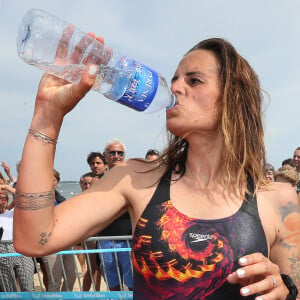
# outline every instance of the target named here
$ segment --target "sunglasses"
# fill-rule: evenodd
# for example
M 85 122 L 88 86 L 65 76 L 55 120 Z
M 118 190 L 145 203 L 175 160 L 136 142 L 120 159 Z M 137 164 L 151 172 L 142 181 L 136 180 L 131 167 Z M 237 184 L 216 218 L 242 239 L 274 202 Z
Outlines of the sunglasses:
M 108 151 L 108 154 L 111 156 L 116 156 L 114 155 L 118 154 L 118 156 L 123 157 L 124 153 L 124 151 L 118 151 L 110 150 L 112 151 Z

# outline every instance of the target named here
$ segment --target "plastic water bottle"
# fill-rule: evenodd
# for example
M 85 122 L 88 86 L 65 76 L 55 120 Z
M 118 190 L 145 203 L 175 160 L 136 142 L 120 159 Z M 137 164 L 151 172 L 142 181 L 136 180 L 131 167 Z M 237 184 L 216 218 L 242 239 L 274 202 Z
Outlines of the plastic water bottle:
M 93 36 L 81 31 L 73 25 L 62 20 L 42 10 L 36 9 L 30 9 L 25 15 L 19 29 L 17 40 L 17 48 L 19 56 L 26 62 L 39 68 L 46 72 L 73 83 L 78 83 L 87 64 L 95 64 L 100 66 L 94 85 L 92 89 L 98 91 L 108 98 L 138 111 L 144 111 L 150 113 L 155 112 L 164 108 L 170 108 L 174 106 L 175 100 L 169 89 L 165 78 L 154 70 L 128 56 L 119 54 L 111 48 L 106 47 Z

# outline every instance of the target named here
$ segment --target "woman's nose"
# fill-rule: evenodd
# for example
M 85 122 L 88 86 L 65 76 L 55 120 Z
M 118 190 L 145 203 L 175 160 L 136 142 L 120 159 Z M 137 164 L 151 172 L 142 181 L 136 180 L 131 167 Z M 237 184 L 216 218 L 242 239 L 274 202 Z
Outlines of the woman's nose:
M 183 87 L 182 80 L 178 79 L 177 79 L 173 81 L 172 80 L 171 88 L 171 92 L 175 95 L 182 94 L 183 92 Z

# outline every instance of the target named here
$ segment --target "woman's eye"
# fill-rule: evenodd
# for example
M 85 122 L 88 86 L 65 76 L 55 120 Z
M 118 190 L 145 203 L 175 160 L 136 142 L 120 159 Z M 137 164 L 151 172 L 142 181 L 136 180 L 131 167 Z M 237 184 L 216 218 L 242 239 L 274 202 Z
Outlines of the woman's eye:
M 190 80 L 190 84 L 194 85 L 195 84 L 201 83 L 201 81 L 197 78 L 191 78 Z

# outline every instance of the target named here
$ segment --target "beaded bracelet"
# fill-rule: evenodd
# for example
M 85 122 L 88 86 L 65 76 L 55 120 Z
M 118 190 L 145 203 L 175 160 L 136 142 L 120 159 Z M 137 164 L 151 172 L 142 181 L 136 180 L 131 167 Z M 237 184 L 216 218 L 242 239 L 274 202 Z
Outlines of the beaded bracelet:
M 39 140 L 41 140 L 43 143 L 48 144 L 48 143 L 51 144 L 55 144 L 53 145 L 57 144 L 57 140 L 51 138 L 44 134 L 39 132 L 32 129 L 28 129 L 28 133 L 30 134 Z

